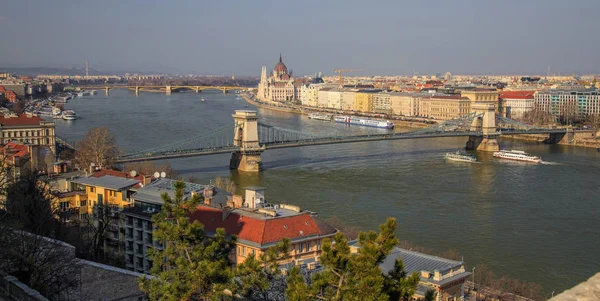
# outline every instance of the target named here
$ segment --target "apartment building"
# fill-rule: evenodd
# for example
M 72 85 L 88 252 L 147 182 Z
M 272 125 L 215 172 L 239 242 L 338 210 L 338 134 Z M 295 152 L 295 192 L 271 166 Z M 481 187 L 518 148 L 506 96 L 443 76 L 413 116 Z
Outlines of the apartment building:
M 355 109 L 354 105 L 355 103 L 355 92 L 353 91 L 344 91 L 343 93 L 342 91 L 341 109 L 345 111 L 354 111 Z
M 333 236 L 337 231 L 317 218 L 316 214 L 292 205 L 267 203 L 264 194 L 265 189 L 261 187 L 247 187 L 244 196 L 238 195 L 234 196 L 213 186 L 190 183 L 186 183 L 184 198 L 189 198 L 196 194 L 202 196 L 203 202 L 189 217 L 193 220 L 197 220 L 203 224 L 208 235 L 213 235 L 217 228 L 224 228 L 228 234 L 234 234 L 238 236 L 235 249 L 230 256 L 233 263 L 241 263 L 251 254 L 259 255 L 286 237 L 292 240 L 291 260 L 300 263 L 314 262 L 321 251 L 322 239 Z M 152 216 L 160 211 L 163 203 L 161 194 L 165 192 L 173 196 L 175 180 L 162 178 L 155 181 L 139 189 L 132 195 L 133 205 L 123 210 L 121 228 L 124 233 L 122 240 L 124 247 L 124 261 L 127 268 L 138 272 L 149 273 L 152 263 L 147 253 L 149 248 L 160 248 L 160 244 L 154 241 L 152 234 L 153 228 Z
M 420 102 L 423 97 L 429 97 L 432 95 L 428 93 L 412 93 L 400 92 L 391 93 L 392 113 L 396 115 L 411 116 L 418 116 L 420 112 Z
M 524 113 L 531 111 L 534 107 L 534 95 L 535 91 L 500 91 L 499 94 L 499 102 L 500 112 L 506 117 L 513 119 L 518 119 L 523 117 Z
M 456 95 L 448 95 L 442 96 L 436 95 L 438 96 L 433 96 L 422 98 L 420 102 L 420 111 L 419 116 L 423 116 L 440 120 L 448 120 L 455 119 L 470 113 L 472 101 L 469 98 Z
M 534 93 L 534 108 L 546 112 L 550 113 L 555 116 L 559 116 L 565 118 L 569 118 L 573 117 L 578 118 L 584 118 L 591 115 L 600 115 L 600 99 L 598 90 L 547 90 Z
M 355 93 L 354 104 L 354 110 L 356 111 L 369 113 L 373 112 L 373 99 L 374 93 L 370 92 L 357 92 Z
M 377 113 L 386 114 L 391 114 L 392 112 L 392 94 L 390 93 L 376 93 L 374 94 L 373 95 L 373 112 Z
M 268 203 L 264 197 L 265 187 L 247 187 L 245 197 L 236 197 L 224 207 L 220 208 L 209 202 L 201 206 L 189 217 L 193 220 L 197 220 L 205 225 L 205 230 L 213 233 L 218 228 L 224 228 L 227 233 L 237 235 L 236 249 L 232 255 L 232 260 L 237 264 L 244 262 L 247 257 L 252 254 L 259 256 L 269 248 L 275 245 L 284 238 L 290 239 L 291 243 L 290 258 L 283 263 L 293 262 L 298 265 L 309 264 L 315 264 L 320 253 L 323 239 L 331 237 L 337 233 L 336 229 L 319 219 L 316 213 L 303 210 L 299 207 L 293 205 Z
M 54 154 L 56 154 L 55 127 L 54 122 L 47 121 L 38 116 L 30 114 L 21 114 L 7 113 L 0 116 L 0 144 L 5 144 L 11 141 L 16 141 L 28 144 L 29 145 L 46 147 Z

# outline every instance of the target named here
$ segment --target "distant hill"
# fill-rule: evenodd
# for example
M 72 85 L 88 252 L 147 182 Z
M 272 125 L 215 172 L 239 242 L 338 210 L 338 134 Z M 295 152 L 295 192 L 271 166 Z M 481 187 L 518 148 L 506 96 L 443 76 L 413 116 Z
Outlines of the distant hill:
M 0 73 L 9 73 L 17 75 L 25 76 L 48 75 L 58 75 L 73 76 L 77 75 L 84 76 L 86 75 L 85 69 L 73 68 L 64 68 L 42 67 L 25 67 L 21 68 L 11 67 L 0 67 Z M 105 75 L 105 74 L 94 69 L 89 68 L 89 75 Z

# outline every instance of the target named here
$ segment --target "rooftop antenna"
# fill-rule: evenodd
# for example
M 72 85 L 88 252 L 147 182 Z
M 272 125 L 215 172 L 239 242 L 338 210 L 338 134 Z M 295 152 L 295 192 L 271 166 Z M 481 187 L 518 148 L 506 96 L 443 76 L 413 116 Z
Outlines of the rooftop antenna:
M 89 75 L 88 61 L 86 59 L 85 65 L 86 67 L 85 66 L 86 75 L 86 79 Z

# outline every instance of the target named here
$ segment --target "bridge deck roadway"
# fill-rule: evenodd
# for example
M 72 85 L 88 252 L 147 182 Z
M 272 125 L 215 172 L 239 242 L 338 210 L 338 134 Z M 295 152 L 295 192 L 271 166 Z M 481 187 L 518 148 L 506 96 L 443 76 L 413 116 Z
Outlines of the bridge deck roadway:
M 432 138 L 456 137 L 475 136 L 482 136 L 482 132 L 450 132 L 417 134 L 408 132 L 410 133 L 400 133 L 371 135 L 328 137 L 287 141 L 276 141 L 261 143 L 267 149 L 275 149 L 310 146 L 349 143 L 369 142 L 391 140 L 417 139 Z M 115 161 L 121 163 L 148 161 L 170 159 L 230 153 L 239 150 L 239 147 L 231 146 L 222 147 L 179 151 L 174 151 L 166 153 L 149 154 L 148 156 L 140 156 L 130 157 L 124 156 Z M 505 135 L 536 134 L 558 134 L 565 133 L 565 130 L 555 129 L 550 130 L 509 131 L 497 132 L 498 136 Z

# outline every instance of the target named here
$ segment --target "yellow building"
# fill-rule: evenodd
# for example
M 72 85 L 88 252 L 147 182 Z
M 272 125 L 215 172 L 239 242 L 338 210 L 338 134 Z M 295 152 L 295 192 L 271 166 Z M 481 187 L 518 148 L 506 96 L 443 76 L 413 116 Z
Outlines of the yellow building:
M 373 93 L 360 92 L 356 92 L 354 96 L 354 110 L 356 111 L 369 113 L 373 112 Z
M 420 104 L 420 116 L 428 117 L 440 120 L 451 120 L 469 114 L 471 110 L 471 100 L 466 97 L 456 96 L 434 96 L 426 98 L 422 98 Z
M 132 193 L 131 188 L 139 184 L 139 180 L 106 175 L 98 178 L 94 177 L 82 178 L 74 180 L 71 182 L 84 186 L 87 198 L 86 207 L 86 213 L 91 214 L 93 209 L 96 205 L 101 206 L 107 206 L 120 209 L 131 205 L 130 197 Z
M 88 217 L 88 213 L 90 210 L 88 206 L 87 197 L 87 193 L 84 191 L 71 191 L 69 192 L 63 192 L 53 195 L 52 202 L 53 200 L 53 206 L 56 206 L 58 212 L 58 216 L 60 220 L 64 222 L 84 219 Z

